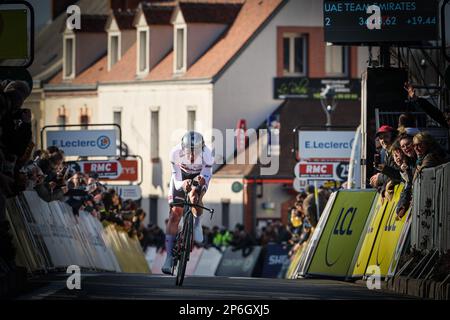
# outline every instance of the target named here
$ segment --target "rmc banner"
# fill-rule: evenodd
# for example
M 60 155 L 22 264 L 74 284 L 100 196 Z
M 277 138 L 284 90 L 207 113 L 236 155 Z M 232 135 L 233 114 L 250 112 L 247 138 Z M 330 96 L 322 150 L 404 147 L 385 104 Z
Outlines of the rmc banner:
M 319 227 L 313 237 L 318 240 L 311 239 L 308 248 L 304 251 L 308 256 L 304 262 L 303 275 L 316 276 L 326 276 L 338 278 L 349 278 L 353 269 L 353 264 L 363 231 L 376 195 L 375 190 L 342 190 L 337 192 L 337 195 L 331 199 L 332 203 L 327 203 L 328 212 L 322 215 L 318 225 Z
M 66 156 L 117 156 L 116 137 L 116 130 L 60 130 L 58 131 L 47 131 L 47 146 L 56 146 L 64 151 Z

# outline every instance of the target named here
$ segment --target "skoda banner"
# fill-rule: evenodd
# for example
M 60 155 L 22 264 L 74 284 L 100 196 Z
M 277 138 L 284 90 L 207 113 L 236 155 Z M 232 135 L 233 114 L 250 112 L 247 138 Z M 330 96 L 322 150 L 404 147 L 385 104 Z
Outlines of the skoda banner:
M 279 244 L 268 244 L 265 249 L 265 254 L 262 272 L 261 277 L 268 278 L 277 278 L 283 266 L 290 260 L 288 255 L 289 251 L 286 246 Z
M 246 277 L 250 277 L 255 276 L 256 269 L 256 265 L 260 257 L 261 251 L 261 246 L 255 246 L 253 247 L 248 247 L 243 249 L 235 250 L 234 251 L 232 247 L 228 247 L 224 253 L 221 260 L 215 273 L 216 276 L 225 276 Z
M 117 155 L 116 138 L 116 130 L 62 130 L 60 131 L 47 131 L 47 146 L 56 146 L 64 151 L 66 156 L 113 156 Z

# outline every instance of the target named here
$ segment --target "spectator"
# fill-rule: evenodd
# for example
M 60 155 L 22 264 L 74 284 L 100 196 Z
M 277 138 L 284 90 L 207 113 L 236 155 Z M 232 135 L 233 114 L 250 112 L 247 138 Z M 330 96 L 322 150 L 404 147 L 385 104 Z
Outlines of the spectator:
M 299 202 L 299 201 L 303 201 L 307 196 L 306 192 L 301 192 L 297 194 L 296 197 L 296 201 Z
M 241 250 L 241 248 L 244 252 L 244 256 L 246 256 L 251 253 L 252 249 L 253 251 L 253 246 L 256 244 L 254 240 L 249 233 L 248 233 L 244 230 L 244 226 L 241 224 L 236 224 L 233 234 L 232 240 L 231 240 L 229 244 L 233 246 L 232 251 Z
M 221 251 L 228 246 L 229 246 L 233 239 L 233 237 L 231 233 L 225 228 L 221 228 L 221 229 L 216 235 L 213 240 L 213 243 L 214 247 L 215 247 Z
M 443 151 L 433 137 L 428 133 L 424 132 L 420 132 L 414 136 L 413 141 L 413 147 L 417 156 L 416 169 L 414 173 L 413 182 L 420 173 L 424 168 L 434 167 L 439 165 L 445 162 L 446 158 L 445 152 Z
M 298 209 L 294 207 L 290 209 L 290 211 L 288 227 L 289 232 L 294 236 L 296 236 L 300 234 L 301 230 L 303 216 L 304 216 L 302 211 L 296 210 Z
M 144 221 L 146 216 L 146 212 L 141 208 L 137 208 L 133 217 L 132 218 L 133 228 L 140 242 L 141 240 L 141 243 L 143 239 L 146 232 L 144 224 Z
M 446 121 L 448 127 L 450 128 L 450 107 L 447 107 L 444 112 L 445 121 Z
M 320 215 L 321 215 L 326 205 L 331 194 L 330 190 L 322 185 L 319 188 L 318 192 L 319 204 Z
M 290 240 L 291 236 L 288 230 L 288 226 L 284 226 L 281 222 L 282 221 L 278 221 L 275 224 L 276 229 L 277 227 L 277 237 L 276 242 L 280 244 L 282 243 L 286 243 Z
M 277 231 L 278 231 L 272 223 L 273 222 L 269 220 L 267 225 L 263 230 L 260 240 L 260 245 L 264 246 L 270 243 L 276 242 L 278 237 Z
M 398 133 L 403 133 L 405 132 L 405 128 L 409 128 L 416 127 L 416 120 L 414 116 L 410 113 L 404 113 L 399 116 L 398 127 L 397 129 Z
M 379 140 L 381 147 L 380 153 L 375 155 L 375 161 L 374 166 L 377 167 L 381 164 L 392 166 L 393 161 L 389 150 L 395 138 L 396 134 L 395 129 L 387 125 L 383 125 L 377 130 L 376 136 Z M 375 188 L 381 188 L 387 183 L 388 177 L 382 173 L 378 172 L 370 178 L 370 185 Z
M 416 155 L 414 151 L 412 135 L 407 134 L 415 131 L 407 129 L 405 133 L 399 137 L 399 143 L 402 150 L 404 154 L 403 162 L 400 168 L 401 172 L 402 179 L 405 184 L 405 186 L 400 196 L 399 202 L 397 206 L 396 213 L 399 218 L 402 218 L 406 213 L 410 205 L 412 196 L 412 181 L 414 174 L 416 163 Z
M 12 81 L 6 80 L 0 82 L 0 273 L 6 274 L 6 280 L 18 281 L 13 271 L 17 268 L 15 264 L 15 249 L 12 243 L 12 238 L 10 230 L 10 225 L 6 218 L 6 198 L 14 196 L 28 187 L 27 174 L 21 170 L 30 156 L 33 144 L 31 142 L 31 112 L 27 109 L 22 109 L 22 105 L 25 99 L 29 96 L 31 89 L 28 84 L 22 81 Z M 10 270 L 13 275 L 9 280 Z
M 448 129 L 449 125 L 443 113 L 424 98 L 416 97 L 415 90 L 412 85 L 411 86 L 408 82 L 405 86 L 405 88 L 408 92 L 409 103 L 415 110 L 419 111 L 424 112 L 444 128 Z
M 303 203 L 303 211 L 310 224 L 314 227 L 317 225 L 318 219 L 318 215 L 320 215 L 321 214 L 317 212 L 317 208 L 315 200 L 315 188 L 313 185 L 309 185 L 306 189 L 307 195 Z
M 405 156 L 401 149 L 400 144 L 397 139 L 393 144 L 390 149 L 392 156 L 393 162 L 393 166 L 389 166 L 382 164 L 377 169 L 385 175 L 389 177 L 389 180 L 386 185 L 382 194 L 383 197 L 387 197 L 390 201 L 392 199 L 395 185 L 399 184 L 402 180 L 401 173 L 401 169 L 400 169 L 402 165 L 405 160 Z

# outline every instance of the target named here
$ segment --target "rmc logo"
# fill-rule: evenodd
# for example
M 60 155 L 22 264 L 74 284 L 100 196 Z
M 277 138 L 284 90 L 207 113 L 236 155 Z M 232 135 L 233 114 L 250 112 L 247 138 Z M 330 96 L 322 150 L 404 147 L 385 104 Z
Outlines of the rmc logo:
M 97 144 L 100 149 L 105 149 L 109 147 L 111 143 L 110 138 L 106 136 L 100 136 L 97 140 Z

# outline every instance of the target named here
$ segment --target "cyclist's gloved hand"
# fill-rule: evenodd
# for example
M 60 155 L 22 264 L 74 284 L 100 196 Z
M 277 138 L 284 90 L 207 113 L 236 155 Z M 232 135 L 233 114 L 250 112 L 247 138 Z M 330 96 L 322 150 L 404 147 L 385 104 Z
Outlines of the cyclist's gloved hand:
M 206 181 L 204 177 L 200 175 L 198 177 L 197 175 L 197 180 L 200 187 L 203 187 L 205 185 Z
M 189 192 L 191 191 L 191 187 L 192 183 L 190 179 L 187 179 L 183 181 L 183 185 L 182 187 L 185 192 Z

